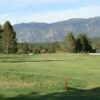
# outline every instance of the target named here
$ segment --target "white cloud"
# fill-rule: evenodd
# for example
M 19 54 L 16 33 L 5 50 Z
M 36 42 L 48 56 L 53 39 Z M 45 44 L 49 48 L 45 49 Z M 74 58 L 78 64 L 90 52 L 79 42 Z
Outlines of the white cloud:
M 22 16 L 14 14 L 12 14 L 0 15 L 1 16 L 0 18 L 0 22 L 2 22 L 2 23 L 7 20 L 9 20 L 14 23 L 27 22 L 35 22 L 33 21 L 38 22 L 50 22 L 48 23 L 59 21 L 66 20 L 72 18 L 86 18 L 91 17 L 100 16 L 100 13 L 97 12 L 100 11 L 100 7 L 94 6 L 95 7 L 91 6 L 90 6 L 88 7 L 83 7 L 79 9 L 67 10 L 63 11 L 59 11 L 44 13 L 38 13 L 37 15 L 37 13 L 26 15 L 28 16 Z
M 46 22 L 51 22 L 49 23 L 53 22 L 66 20 L 72 18 L 86 18 L 91 17 L 100 16 L 100 14 L 97 12 L 100 11 L 100 7 L 84 7 L 79 9 L 73 10 L 68 10 L 57 12 L 50 12 L 40 15 L 42 14 L 37 14 L 37 15 L 32 17 L 31 20 L 35 21 Z

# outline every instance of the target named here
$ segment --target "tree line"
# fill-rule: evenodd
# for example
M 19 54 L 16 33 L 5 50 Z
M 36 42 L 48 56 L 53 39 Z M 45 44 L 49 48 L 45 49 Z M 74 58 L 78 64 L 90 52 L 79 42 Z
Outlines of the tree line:
M 93 47 L 92 49 L 91 43 L 88 37 L 87 36 L 87 35 L 80 33 L 82 34 L 80 34 L 76 37 L 74 36 L 72 32 L 67 33 L 65 36 L 63 41 L 51 43 L 37 43 L 33 44 L 29 43 L 17 43 L 16 34 L 16 33 L 13 28 L 13 27 L 9 21 L 8 21 L 2 26 L 0 26 L 0 52 L 3 53 L 9 54 L 10 53 L 26 53 L 24 54 L 29 53 L 36 53 L 34 54 L 43 53 L 51 53 L 62 52 L 77 53 L 83 53 L 94 52 Z
M 65 51 L 69 52 L 82 53 L 87 53 L 96 51 L 94 50 L 93 49 L 91 43 L 89 39 L 86 34 L 81 34 L 83 33 L 79 34 L 75 39 L 75 35 L 74 37 L 73 33 L 69 32 L 71 33 L 68 33 L 65 37 L 64 41 Z

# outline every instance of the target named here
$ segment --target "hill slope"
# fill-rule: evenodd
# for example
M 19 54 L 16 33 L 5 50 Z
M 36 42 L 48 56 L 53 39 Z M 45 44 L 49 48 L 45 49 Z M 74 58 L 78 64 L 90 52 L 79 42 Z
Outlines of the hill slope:
M 72 32 L 76 35 L 80 33 L 86 33 L 88 36 L 93 37 L 99 37 L 100 35 L 100 17 L 94 17 L 96 18 L 81 19 L 77 18 L 75 19 L 71 19 L 66 21 L 58 22 L 50 24 L 46 23 L 23 23 L 14 25 L 14 28 L 17 33 L 17 36 L 18 42 L 27 42 L 31 43 L 42 42 L 51 42 L 61 40 L 63 39 L 64 35 L 68 33 L 68 32 Z

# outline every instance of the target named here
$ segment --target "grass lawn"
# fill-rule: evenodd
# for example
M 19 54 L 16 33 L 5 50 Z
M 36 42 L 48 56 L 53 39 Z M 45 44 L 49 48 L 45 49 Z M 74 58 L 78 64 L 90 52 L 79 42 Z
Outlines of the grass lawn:
M 100 100 L 100 56 L 84 55 L 86 54 L 81 55 L 77 54 L 47 54 L 28 56 L 30 55 L 5 55 L 1 54 L 0 57 L 0 100 Z M 68 83 L 69 90 L 66 91 L 66 79 Z

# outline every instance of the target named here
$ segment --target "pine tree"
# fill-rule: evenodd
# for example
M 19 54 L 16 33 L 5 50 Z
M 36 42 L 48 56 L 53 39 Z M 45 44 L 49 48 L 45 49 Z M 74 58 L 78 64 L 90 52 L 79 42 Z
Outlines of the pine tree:
M 2 26 L 0 24 L 0 54 L 2 51 L 2 35 L 3 29 L 2 31 Z
M 12 26 L 8 20 L 4 25 L 3 30 L 3 49 L 4 53 L 8 53 L 6 54 L 12 53 L 16 53 L 17 49 L 16 36 L 16 34 Z
M 91 52 L 92 51 L 92 47 L 88 38 L 85 34 L 79 34 L 77 38 L 76 45 L 76 51 L 79 52 Z
M 75 52 L 76 48 L 76 41 L 72 32 L 71 32 L 67 34 L 64 39 L 64 45 L 65 51 L 70 52 Z

